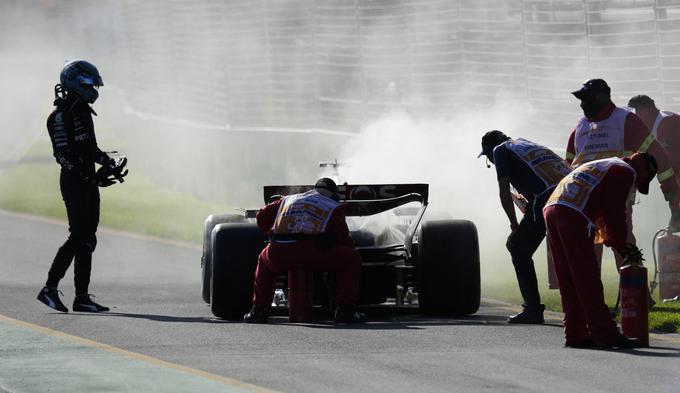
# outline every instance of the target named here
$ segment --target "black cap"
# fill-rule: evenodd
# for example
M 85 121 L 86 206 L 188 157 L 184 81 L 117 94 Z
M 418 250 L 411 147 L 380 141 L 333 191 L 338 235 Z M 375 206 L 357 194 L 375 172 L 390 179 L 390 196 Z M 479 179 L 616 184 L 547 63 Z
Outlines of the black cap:
M 319 179 L 315 184 L 314 189 L 322 189 L 327 190 L 334 194 L 338 193 L 338 189 L 337 185 L 332 179 L 326 177 Z
M 479 153 L 478 158 L 485 154 L 489 159 L 495 147 L 501 143 L 511 138 L 502 132 L 498 130 L 493 130 L 487 132 L 483 135 L 481 143 L 482 147 L 482 151 Z
M 581 100 L 588 97 L 594 97 L 598 93 L 605 92 L 610 95 L 611 90 L 607 83 L 602 79 L 590 79 L 582 84 L 580 89 L 571 93 L 577 98 Z
M 653 99 L 646 95 L 636 95 L 630 99 L 627 105 L 628 107 L 637 109 L 638 108 L 656 108 L 655 103 Z

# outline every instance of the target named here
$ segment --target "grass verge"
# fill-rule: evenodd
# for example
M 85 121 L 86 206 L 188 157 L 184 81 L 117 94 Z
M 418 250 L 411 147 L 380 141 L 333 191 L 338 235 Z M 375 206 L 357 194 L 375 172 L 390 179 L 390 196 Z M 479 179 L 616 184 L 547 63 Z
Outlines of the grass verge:
M 100 225 L 106 227 L 144 234 L 198 243 L 202 242 L 203 223 L 208 214 L 232 212 L 234 208 L 224 205 L 205 202 L 158 185 L 152 180 L 132 171 L 124 183 L 101 189 L 101 212 Z M 66 220 L 66 214 L 59 188 L 59 166 L 53 162 L 18 164 L 0 173 L 0 208 L 7 210 L 38 215 Z
M 502 300 L 521 305 L 522 300 L 516 280 L 509 253 L 505 256 L 499 254 L 494 258 L 507 258 L 507 265 L 496 267 L 494 272 L 485 273 L 484 264 L 482 268 L 482 292 L 485 297 Z M 676 333 L 680 332 L 680 302 L 663 302 L 658 296 L 658 287 L 653 296 L 657 303 L 649 315 L 649 322 L 650 330 L 655 332 Z M 548 279 L 545 246 L 542 246 L 534 256 L 535 266 L 538 280 L 541 299 L 548 309 L 555 311 L 562 311 L 559 290 L 548 289 Z M 612 253 L 606 251 L 603 259 L 602 278 L 606 303 L 612 308 L 615 306 L 618 293 L 618 276 Z M 647 262 L 650 277 L 653 273 L 653 264 Z

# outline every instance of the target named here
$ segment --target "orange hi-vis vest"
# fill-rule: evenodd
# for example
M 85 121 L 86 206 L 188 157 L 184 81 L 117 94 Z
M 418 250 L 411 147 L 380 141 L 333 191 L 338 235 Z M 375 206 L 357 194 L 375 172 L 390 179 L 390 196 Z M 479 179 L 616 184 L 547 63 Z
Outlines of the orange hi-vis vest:
M 584 163 L 604 158 L 625 156 L 633 153 L 624 151 L 624 131 L 625 119 L 630 112 L 622 108 L 616 107 L 610 116 L 602 121 L 592 122 L 585 117 L 581 118 L 575 132 L 574 143 L 575 155 L 571 166 L 576 167 Z
M 318 235 L 324 232 L 333 212 L 340 204 L 332 199 L 322 195 L 316 191 L 312 190 L 304 193 L 285 196 L 277 213 L 275 221 L 272 228 L 272 232 L 276 234 L 297 234 Z
M 632 171 L 635 179 L 636 174 L 633 168 L 622 160 L 618 158 L 607 158 L 589 162 L 582 165 L 575 169 L 568 175 L 562 179 L 553 192 L 546 203 L 545 207 L 556 204 L 564 205 L 572 208 L 578 211 L 585 216 L 584 211 L 590 196 L 595 187 L 600 183 L 607 173 L 610 167 L 615 166 L 622 166 Z M 634 180 L 630 192 L 634 192 L 634 187 L 635 181 Z
M 560 180 L 570 173 L 572 169 L 567 162 L 548 148 L 522 138 L 506 141 L 505 143 L 507 148 L 515 153 L 543 182 L 548 190 L 558 184 Z

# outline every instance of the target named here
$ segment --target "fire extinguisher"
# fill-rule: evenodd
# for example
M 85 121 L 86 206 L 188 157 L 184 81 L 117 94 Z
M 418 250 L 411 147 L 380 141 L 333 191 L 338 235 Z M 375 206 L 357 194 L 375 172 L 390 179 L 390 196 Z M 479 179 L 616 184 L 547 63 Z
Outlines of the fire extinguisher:
M 649 329 L 648 314 L 649 310 L 648 299 L 647 270 L 642 264 L 642 257 L 637 260 L 630 261 L 619 269 L 620 275 L 620 293 L 621 315 L 621 325 L 623 334 L 630 338 L 635 338 L 639 340 L 641 347 L 649 347 Z
M 674 235 L 669 229 L 660 229 L 654 236 L 653 243 L 653 247 L 655 267 L 655 275 L 650 287 L 652 292 L 654 290 L 658 279 L 659 287 L 659 297 L 662 299 L 670 299 L 680 295 L 680 236 Z M 656 247 L 655 242 L 658 243 L 658 264 L 657 262 Z

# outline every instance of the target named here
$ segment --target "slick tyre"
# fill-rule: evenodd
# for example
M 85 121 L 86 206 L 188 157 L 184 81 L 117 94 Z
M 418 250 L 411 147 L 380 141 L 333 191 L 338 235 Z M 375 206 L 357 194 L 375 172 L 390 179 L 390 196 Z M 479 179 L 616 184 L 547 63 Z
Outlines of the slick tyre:
M 210 287 L 212 267 L 212 231 L 218 224 L 225 223 L 233 223 L 245 221 L 242 216 L 233 214 L 214 214 L 207 217 L 204 224 L 203 250 L 201 259 L 202 281 L 202 298 L 206 303 L 210 303 Z
M 213 229 L 212 234 L 213 253 L 212 264 L 211 297 L 211 311 L 217 317 L 229 320 L 241 320 L 252 304 L 254 274 L 257 264 L 258 255 L 265 246 L 266 237 L 257 227 L 255 223 L 228 223 L 220 224 Z
M 479 250 L 477 231 L 474 223 L 464 220 L 440 220 L 424 222 L 418 237 L 418 250 L 420 259 L 418 269 L 420 281 L 419 306 L 425 314 L 445 316 L 474 314 L 478 309 L 480 304 L 480 273 Z

